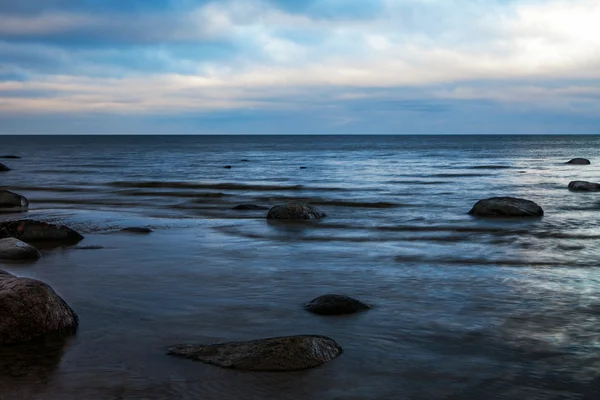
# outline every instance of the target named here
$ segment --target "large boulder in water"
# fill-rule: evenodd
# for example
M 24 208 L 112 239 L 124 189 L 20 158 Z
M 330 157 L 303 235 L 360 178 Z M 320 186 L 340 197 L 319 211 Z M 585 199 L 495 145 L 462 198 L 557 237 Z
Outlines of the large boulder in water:
M 66 335 L 75 333 L 78 326 L 78 316 L 56 292 L 48 285 L 38 280 L 17 277 L 4 271 L 0 271 L 0 345 L 4 345 L 29 341 L 50 334 Z
M 573 181 L 568 184 L 568 189 L 572 191 L 576 191 L 593 192 L 600 191 L 600 184 L 584 181 Z
M 580 158 L 574 158 L 567 162 L 567 164 L 583 165 L 587 165 L 591 164 L 589 160 L 588 159 Z
M 310 312 L 323 315 L 334 315 L 351 314 L 370 309 L 370 306 L 358 300 L 348 296 L 335 294 L 328 294 L 317 297 L 305 305 L 305 309 Z
M 471 215 L 487 217 L 541 217 L 544 213 L 541 207 L 532 201 L 528 200 L 510 197 L 496 197 L 478 201 L 469 212 Z
M 13 237 L 28 243 L 33 242 L 57 242 L 76 243 L 82 240 L 83 236 L 77 232 L 63 225 L 58 225 L 32 220 L 18 220 L 14 221 L 0 222 L 0 238 Z
M 8 238 L 0 239 L 0 260 L 38 260 L 41 256 L 40 252 L 34 247 L 15 238 Z
M 7 212 L 22 211 L 27 209 L 29 204 L 28 200 L 23 196 L 13 192 L 6 190 L 0 189 L 0 212 Z
M 11 169 L 4 165 L 5 164 L 0 163 L 0 172 L 4 172 L 12 170 Z
M 282 205 L 277 205 L 271 208 L 268 213 L 267 219 L 279 219 L 296 220 L 319 219 L 327 216 L 323 211 L 322 211 L 315 207 L 304 203 L 287 203 Z
M 332 339 L 324 336 L 310 335 L 279 337 L 241 342 L 218 343 L 209 345 L 179 345 L 171 348 L 167 354 L 182 357 L 221 367 L 249 371 L 293 371 L 307 369 L 321 365 L 337 357 L 344 350 Z

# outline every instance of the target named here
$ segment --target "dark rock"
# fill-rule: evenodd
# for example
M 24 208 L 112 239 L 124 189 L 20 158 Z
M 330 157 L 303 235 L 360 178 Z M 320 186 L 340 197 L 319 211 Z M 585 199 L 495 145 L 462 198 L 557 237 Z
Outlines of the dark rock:
M 4 271 L 0 271 L 0 345 L 16 343 L 29 341 L 50 334 L 66 335 L 75 333 L 78 326 L 78 317 L 62 298 L 58 296 L 50 286 L 38 280 L 17 277 Z
M 567 162 L 567 164 L 586 165 L 587 165 L 591 164 L 589 160 L 582 158 L 574 158 Z
M 34 247 L 28 244 L 12 237 L 8 238 L 0 239 L 0 259 L 9 260 L 38 260 L 41 256 L 40 252 Z
M 230 169 L 233 167 L 231 165 L 227 165 L 223 167 L 226 169 Z
M 28 243 L 35 242 L 61 242 L 76 243 L 82 240 L 84 237 L 77 232 L 63 225 L 58 225 L 32 220 L 18 220 L 14 221 L 0 222 L 0 238 L 13 237 Z
M 16 211 L 18 212 L 23 211 L 27 209 L 29 204 L 28 200 L 23 196 L 13 192 L 6 190 L 0 189 L 0 212 L 12 212 Z
M 179 345 L 171 348 L 167 354 L 182 357 L 221 367 L 250 371 L 294 371 L 316 367 L 333 359 L 342 353 L 343 349 L 334 340 L 324 336 L 308 335 L 279 337 L 242 342 L 219 343 L 208 345 Z
M 5 159 L 20 159 L 21 157 L 13 155 L 3 155 L 1 156 L 0 157 L 0 158 Z
M 261 206 L 252 204 L 243 204 L 233 207 L 234 210 L 265 210 L 269 208 L 267 207 Z
M 347 296 L 334 294 L 328 294 L 317 297 L 305 305 L 306 310 L 313 313 L 323 315 L 336 315 L 351 314 L 370 309 L 370 306 L 358 300 Z
M 307 167 L 303 166 L 301 166 L 300 169 L 307 169 Z
M 0 172 L 4 172 L 12 170 L 11 169 L 4 165 L 5 164 L 0 163 Z
M 140 233 L 145 234 L 150 233 L 153 231 L 151 229 L 144 227 L 129 227 L 121 229 L 121 232 L 136 233 Z
M 287 203 L 282 205 L 277 205 L 271 208 L 268 213 L 267 219 L 291 219 L 296 220 L 319 219 L 327 216 L 323 211 L 322 211 L 315 207 L 304 203 Z
M 243 159 L 239 161 L 243 162 L 248 162 L 251 160 L 245 159 Z
M 572 191 L 578 191 L 593 192 L 600 191 L 600 184 L 596 183 L 589 182 L 583 181 L 573 181 L 568 184 L 568 189 Z
M 543 209 L 538 205 L 532 201 L 510 197 L 496 197 L 478 201 L 469 212 L 470 215 L 489 217 L 540 217 L 544 215 Z

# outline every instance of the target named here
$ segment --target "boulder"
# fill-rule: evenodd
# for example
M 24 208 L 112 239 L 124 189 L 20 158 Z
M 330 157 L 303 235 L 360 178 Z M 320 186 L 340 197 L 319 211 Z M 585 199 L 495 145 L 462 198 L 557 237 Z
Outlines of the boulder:
M 15 238 L 8 238 L 0 239 L 0 259 L 7 260 L 38 260 L 41 256 L 40 252 L 34 247 Z
M 0 212 L 7 211 L 22 211 L 28 208 L 29 203 L 27 199 L 23 196 L 13 192 L 6 190 L 0 189 Z
M 12 170 L 11 169 L 4 165 L 5 164 L 0 163 L 0 172 L 4 172 Z
M 478 201 L 469 212 L 471 215 L 487 217 L 541 217 L 544 213 L 542 208 L 532 201 L 510 197 L 496 197 Z
M 593 192 L 600 191 L 600 184 L 584 181 L 573 181 L 568 184 L 568 189 L 572 191 L 576 191 Z
M 326 214 L 322 211 L 315 207 L 304 203 L 287 203 L 282 205 L 277 205 L 271 208 L 268 213 L 267 219 L 288 219 L 297 220 L 318 219 L 326 217 Z
M 252 204 L 243 204 L 233 207 L 234 210 L 265 210 L 269 208 L 267 207 L 261 206 Z
M 121 232 L 146 234 L 153 232 L 150 228 L 142 227 L 129 227 L 121 229 Z
M 589 160 L 588 159 L 580 158 L 574 158 L 567 162 L 567 164 L 583 165 L 587 165 L 591 164 Z
M 344 295 L 328 294 L 317 297 L 305 305 L 306 310 L 313 313 L 323 315 L 336 315 L 351 314 L 370 309 L 370 306 L 358 300 Z
M 0 222 L 0 238 L 13 237 L 28 243 L 35 242 L 59 242 L 76 243 L 82 240 L 83 236 L 77 232 L 63 225 L 58 225 L 32 220 L 16 220 L 14 221 Z
M 252 371 L 294 371 L 316 367 L 333 359 L 342 353 L 343 349 L 332 339 L 324 336 L 310 335 L 279 337 L 251 341 L 219 343 L 208 345 L 192 345 L 188 344 L 175 346 L 170 349 L 167 354 L 186 358 L 225 368 Z
M 0 271 L 0 345 L 4 345 L 29 341 L 50 334 L 66 335 L 75 333 L 78 326 L 78 317 L 62 298 L 58 296 L 50 286 L 38 280 L 17 277 L 4 271 Z

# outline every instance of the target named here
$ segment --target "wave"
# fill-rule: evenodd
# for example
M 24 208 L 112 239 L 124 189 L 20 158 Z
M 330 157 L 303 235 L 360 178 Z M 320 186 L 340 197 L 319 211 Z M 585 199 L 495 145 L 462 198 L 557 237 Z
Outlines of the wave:
M 472 166 L 467 168 L 472 169 L 477 169 L 490 170 L 505 169 L 509 169 L 514 167 L 503 165 L 480 165 L 478 166 Z

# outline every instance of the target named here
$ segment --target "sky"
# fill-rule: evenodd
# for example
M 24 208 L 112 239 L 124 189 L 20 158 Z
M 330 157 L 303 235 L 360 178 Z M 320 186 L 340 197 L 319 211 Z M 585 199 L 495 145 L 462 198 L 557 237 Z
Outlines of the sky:
M 600 0 L 113 0 L 0 0 L 0 134 L 206 134 L 504 134 L 600 134 Z

